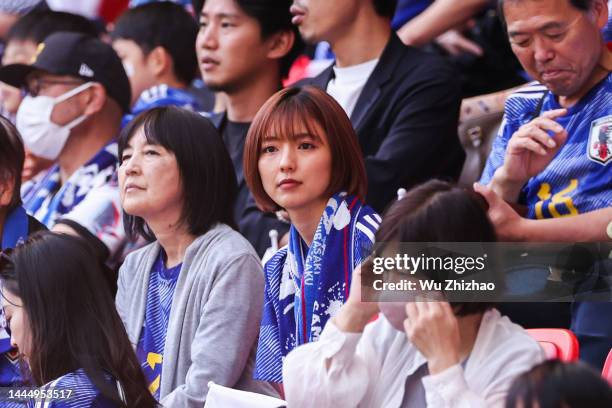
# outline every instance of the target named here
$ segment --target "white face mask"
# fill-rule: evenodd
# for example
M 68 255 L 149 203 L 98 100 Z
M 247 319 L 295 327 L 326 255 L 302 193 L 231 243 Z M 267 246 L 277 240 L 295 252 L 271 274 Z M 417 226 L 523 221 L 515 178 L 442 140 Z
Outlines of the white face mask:
M 129 62 L 122 62 L 123 66 L 127 76 L 130 78 L 134 75 L 134 66 Z
M 55 160 L 61 152 L 70 134 L 71 130 L 86 119 L 88 115 L 82 115 L 67 124 L 62 126 L 58 125 L 51 121 L 51 116 L 54 106 L 83 91 L 93 85 L 93 82 L 87 82 L 57 97 L 41 96 L 33 97 L 27 94 L 18 108 L 16 119 L 16 126 L 22 137 L 24 144 L 34 155 L 50 160 Z

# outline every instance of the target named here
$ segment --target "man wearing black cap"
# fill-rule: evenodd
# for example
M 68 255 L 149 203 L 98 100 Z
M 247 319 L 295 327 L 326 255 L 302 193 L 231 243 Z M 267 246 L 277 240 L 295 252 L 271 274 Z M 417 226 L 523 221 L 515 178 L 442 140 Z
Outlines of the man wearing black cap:
M 0 81 L 25 89 L 27 93 L 17 113 L 17 126 L 26 147 L 36 155 L 56 162 L 43 177 L 23 186 L 22 193 L 25 209 L 49 228 L 59 231 L 75 233 L 88 239 L 105 259 L 117 251 L 123 241 L 124 233 L 121 223 L 118 187 L 112 180 L 118 162 L 115 138 L 118 133 L 122 115 L 128 111 L 131 98 L 129 82 L 120 59 L 111 47 L 97 39 L 80 33 L 59 32 L 51 35 L 40 44 L 33 65 L 13 64 L 0 68 Z

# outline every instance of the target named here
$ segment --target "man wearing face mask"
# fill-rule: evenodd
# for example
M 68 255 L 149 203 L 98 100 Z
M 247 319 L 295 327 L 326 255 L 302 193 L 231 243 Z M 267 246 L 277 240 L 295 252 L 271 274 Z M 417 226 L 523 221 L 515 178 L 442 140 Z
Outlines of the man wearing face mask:
M 27 212 L 51 229 L 78 235 L 87 239 L 104 260 L 118 251 L 124 241 L 118 190 L 112 179 L 118 164 L 116 139 L 122 115 L 129 111 L 130 85 L 121 61 L 112 47 L 93 37 L 80 33 L 58 32 L 49 36 L 38 47 L 36 58 L 32 65 L 14 64 L 0 68 L 0 81 L 26 90 L 27 94 L 17 111 L 17 126 L 26 147 L 36 155 L 56 162 L 40 180 L 27 183 L 22 187 L 23 205 Z

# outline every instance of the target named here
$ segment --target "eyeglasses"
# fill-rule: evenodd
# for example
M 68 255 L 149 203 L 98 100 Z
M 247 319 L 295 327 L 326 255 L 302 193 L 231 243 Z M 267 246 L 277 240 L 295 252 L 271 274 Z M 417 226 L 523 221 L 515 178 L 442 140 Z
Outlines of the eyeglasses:
M 75 80 L 55 80 L 38 78 L 34 78 L 29 80 L 24 90 L 28 94 L 34 97 L 38 96 L 41 90 L 49 86 L 56 85 L 80 85 L 84 83 L 83 81 Z

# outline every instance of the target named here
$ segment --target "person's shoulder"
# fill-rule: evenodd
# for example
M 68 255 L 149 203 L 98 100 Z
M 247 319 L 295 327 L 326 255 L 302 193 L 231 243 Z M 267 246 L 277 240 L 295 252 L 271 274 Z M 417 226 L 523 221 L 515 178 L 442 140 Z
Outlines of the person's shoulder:
M 124 261 L 121 269 L 124 269 L 132 271 L 136 270 L 143 260 L 148 259 L 153 256 L 157 256 L 159 245 L 157 241 L 149 243 L 148 244 L 129 253 L 126 257 Z
M 319 87 L 326 86 L 328 81 L 326 80 L 330 79 L 332 74 L 334 63 L 331 63 L 328 67 L 324 69 L 315 76 L 303 78 L 288 86 L 290 88 L 295 88 L 307 86 L 314 86 Z
M 53 390 L 54 389 L 67 397 L 59 399 L 55 398 L 50 401 L 46 401 L 44 407 L 57 408 L 96 407 L 110 407 L 115 405 L 102 395 L 98 389 L 82 368 L 78 370 L 68 373 L 45 385 L 43 389 Z M 106 381 L 114 381 L 110 375 L 104 374 Z
M 520 121 L 524 120 L 526 116 L 531 118 L 539 103 L 548 95 L 548 89 L 542 84 L 536 81 L 532 81 L 517 89 L 508 96 L 505 103 L 504 110 L 507 121 L 519 120 Z
M 240 258 L 252 258 L 259 265 L 259 259 L 251 244 L 237 231 L 225 224 L 219 223 L 214 226 L 204 234 L 198 237 L 191 245 L 185 257 L 189 255 L 195 258 L 206 258 L 215 262 L 226 264 L 230 263 Z
M 391 51 L 390 59 L 396 59 L 399 61 L 396 75 L 401 75 L 411 77 L 422 77 L 427 78 L 432 77 L 455 78 L 456 71 L 451 63 L 446 59 L 439 55 L 421 50 L 415 47 L 405 45 L 402 43 L 395 46 Z M 381 58 L 381 63 L 388 63 Z
M 65 374 L 58 378 L 46 384 L 43 388 L 67 390 L 75 394 L 73 397 L 82 397 L 89 394 L 93 396 L 97 395 L 97 390 L 88 376 L 83 369 L 78 369 L 78 370 Z
M 382 221 L 382 219 L 378 213 L 373 209 L 367 205 L 363 205 L 363 207 L 359 211 L 355 225 L 360 242 L 364 242 L 375 243 L 375 235 Z
M 546 86 L 537 81 L 532 81 L 518 88 L 514 91 L 508 96 L 508 100 L 518 100 L 516 101 L 525 100 L 532 101 L 541 99 L 548 90 Z
M 274 276 L 278 274 L 278 270 L 283 267 L 287 258 L 288 248 L 287 244 L 276 251 L 264 265 L 264 273 L 267 275 Z
M 509 350 L 514 354 L 519 350 L 523 353 L 531 353 L 534 355 L 541 355 L 542 351 L 536 340 L 521 326 L 512 322 L 508 317 L 503 315 L 496 309 L 491 309 L 484 313 L 482 325 L 480 326 L 489 331 L 491 343 L 495 345 L 496 348 Z

